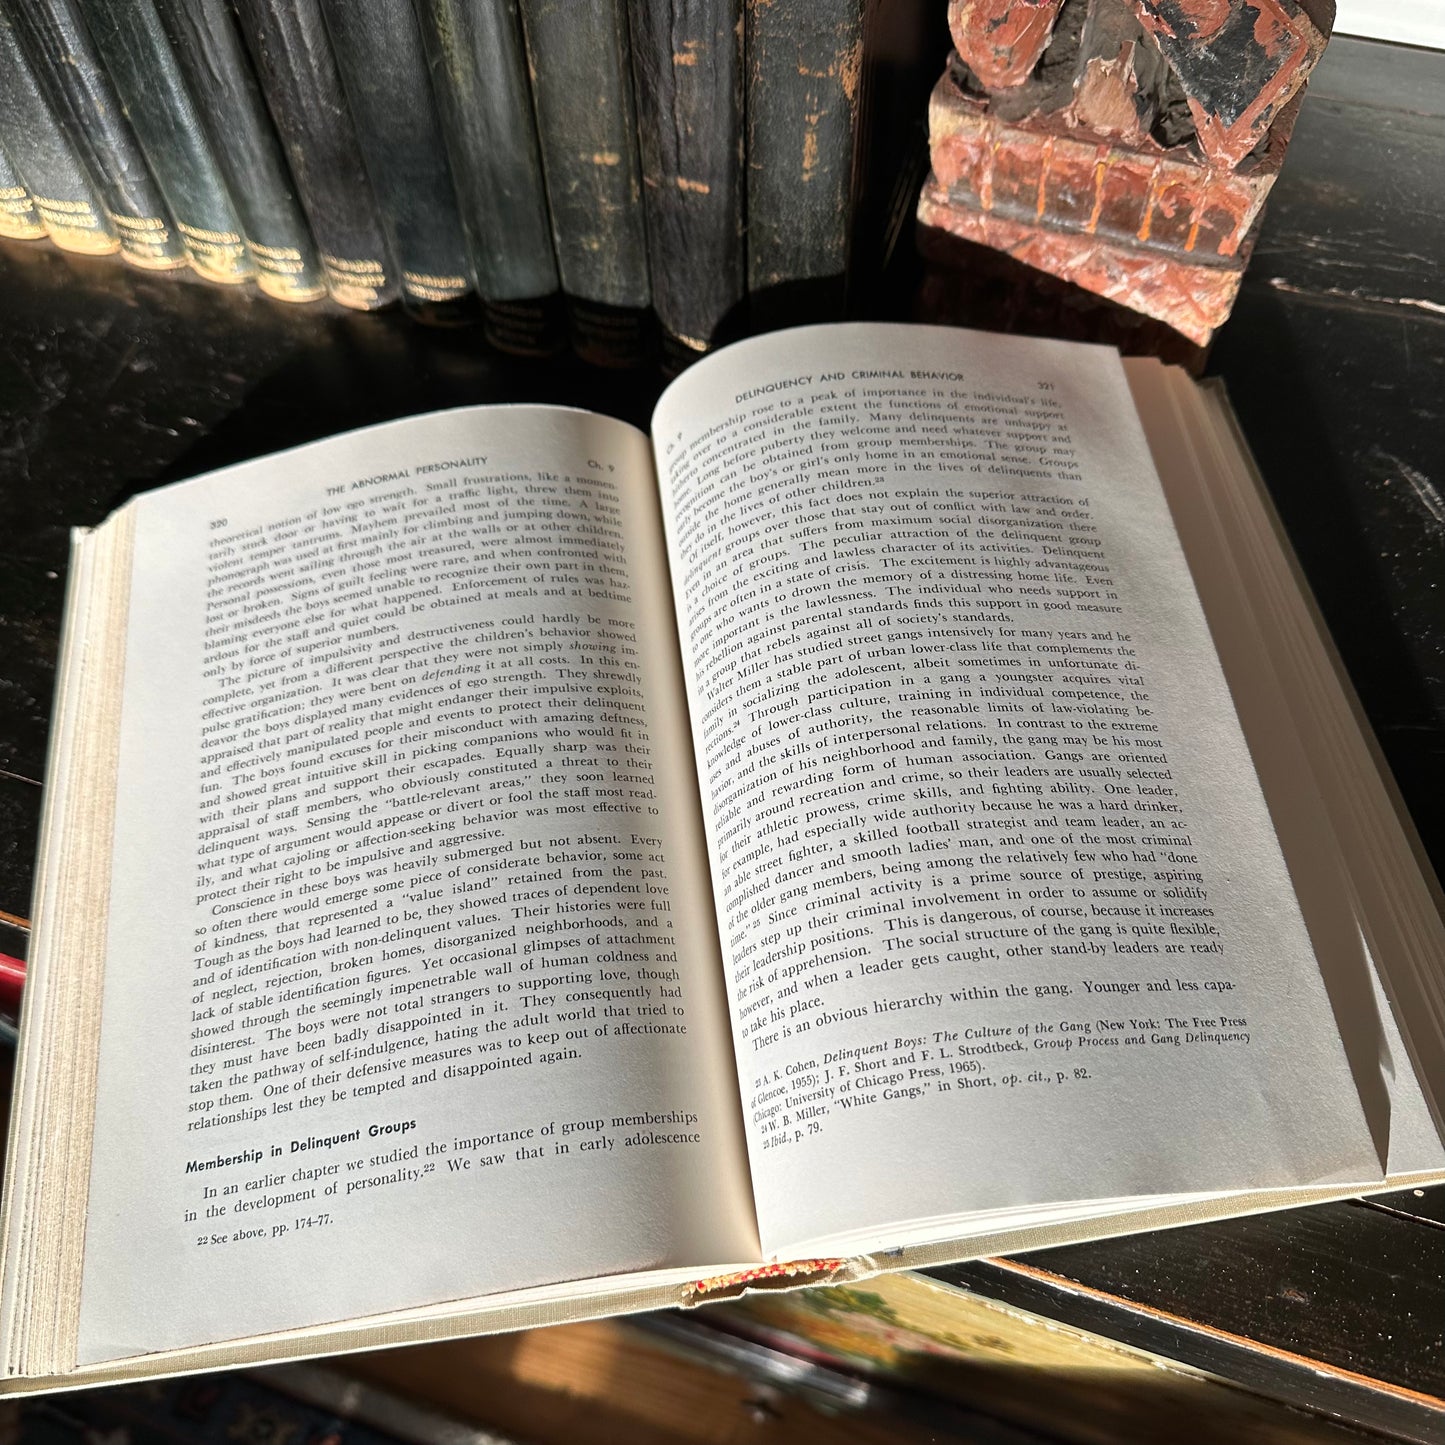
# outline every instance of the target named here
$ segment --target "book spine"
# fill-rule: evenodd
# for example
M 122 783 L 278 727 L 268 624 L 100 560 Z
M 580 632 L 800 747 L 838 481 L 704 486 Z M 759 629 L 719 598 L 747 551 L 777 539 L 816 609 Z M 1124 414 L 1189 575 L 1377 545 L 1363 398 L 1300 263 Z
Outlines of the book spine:
M 645 221 L 630 72 L 626 0 L 597 0 L 584 6 L 565 0 L 522 0 L 521 6 L 560 282 L 568 300 L 574 349 L 585 359 L 606 365 L 636 365 L 646 355 L 650 298 Z
M 60 248 L 85 254 L 113 254 L 121 245 L 96 193 L 95 187 L 53 116 L 6 11 L 0 7 L 0 127 L 8 157 L 31 198 L 46 233 Z
M 852 217 L 862 61 L 863 0 L 746 0 L 748 287 L 759 319 L 819 319 L 842 310 Z
M 136 138 L 122 112 L 121 102 L 86 27 L 77 0 L 0 0 L 63 134 L 75 148 L 79 161 L 94 183 L 104 211 L 119 238 L 121 254 L 128 262 L 149 269 L 174 269 L 188 262 L 180 238 Z
M 744 297 L 742 29 L 740 0 L 631 0 L 631 31 L 652 298 L 662 333 L 665 365 L 676 369 L 714 345 L 723 322 Z
M 46 231 L 32 198 L 4 148 L 0 145 L 0 237 L 23 240 L 44 238 Z
M 237 284 L 254 276 L 254 267 L 240 231 L 239 222 L 205 136 L 200 115 L 184 82 L 152 0 L 80 0 L 91 32 L 153 175 L 167 203 L 194 271 L 206 279 L 224 284 Z
M 372 191 L 335 60 L 317 0 L 233 0 L 242 30 L 316 242 L 327 288 L 334 300 L 353 309 L 376 309 L 397 297 L 395 268 L 387 252 Z
M 306 302 L 326 294 L 316 250 L 263 95 L 256 80 L 229 0 L 157 0 L 157 9 L 191 95 L 206 98 L 201 118 L 254 262 L 258 285 L 264 293 L 285 301 Z
M 379 205 L 381 222 L 400 272 L 402 299 L 407 308 L 430 320 L 462 319 L 455 306 L 473 289 L 467 251 L 415 14 L 406 0 L 322 0 L 322 8 L 369 178 Z
M 500 350 L 529 355 L 551 355 L 561 340 L 558 274 L 553 249 L 542 162 L 516 0 L 416 0 L 416 9 L 473 262 L 487 339 Z

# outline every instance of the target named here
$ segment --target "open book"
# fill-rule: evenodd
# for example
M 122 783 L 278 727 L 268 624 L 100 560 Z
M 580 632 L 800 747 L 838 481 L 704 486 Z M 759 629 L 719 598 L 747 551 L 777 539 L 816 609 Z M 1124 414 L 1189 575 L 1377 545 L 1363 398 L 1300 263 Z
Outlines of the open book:
M 830 1279 L 1274 1207 L 1444 1176 L 1442 934 L 1432 890 L 1222 402 L 1178 373 L 1085 346 L 901 326 L 847 325 L 768 335 L 703 360 L 664 393 L 649 437 L 596 414 L 536 407 L 461 410 L 389 423 L 139 496 L 75 544 L 4 1205 L 3 1372 L 10 1389 L 74 1384 L 433 1338 L 704 1299 L 754 1281 Z

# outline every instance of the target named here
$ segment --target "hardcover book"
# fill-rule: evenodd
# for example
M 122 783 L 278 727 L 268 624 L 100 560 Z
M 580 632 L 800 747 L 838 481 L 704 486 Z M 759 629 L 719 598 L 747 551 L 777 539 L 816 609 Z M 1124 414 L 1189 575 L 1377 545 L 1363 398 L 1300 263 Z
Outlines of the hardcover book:
M 97 252 L 107 249 L 104 232 L 114 231 L 122 258 L 143 269 L 170 270 L 187 264 L 184 247 L 126 115 L 123 103 L 90 34 L 80 0 L 37 0 L 31 4 L 7 6 L 5 50 L 18 49 L 21 91 L 29 90 L 33 79 L 64 141 L 64 151 L 44 134 L 50 127 L 32 118 L 23 133 L 39 132 L 38 157 L 61 172 L 63 192 L 55 211 L 72 249 L 84 249 L 86 230 L 99 232 Z M 93 184 L 103 212 L 103 222 L 91 227 L 92 206 L 86 193 Z M 75 161 L 84 184 L 77 183 Z M 64 223 L 72 216 L 77 219 L 74 227 Z
M 625 0 L 580 7 L 553 0 L 519 0 L 555 255 L 573 349 L 581 359 L 604 366 L 632 367 L 645 361 L 650 351 L 648 241 L 629 51 L 629 27 Z
M 254 278 L 256 267 L 206 132 L 201 103 L 216 100 L 205 91 L 193 97 L 153 0 L 81 0 L 82 12 L 154 178 L 176 223 L 184 251 L 197 275 L 220 284 L 235 284 Z
M 110 254 L 120 249 L 120 242 L 89 177 L 50 108 L 10 17 L 0 8 L 0 140 L 5 148 L 4 158 L 15 169 L 13 179 L 42 223 L 43 230 L 59 248 L 95 255 Z M 3 207 L 21 204 L 7 185 Z
M 662 336 L 664 366 L 675 373 L 718 344 L 744 298 L 746 287 L 745 229 L 743 214 L 744 169 L 743 16 L 740 0 L 684 0 L 663 4 L 634 0 L 630 7 L 633 70 L 651 293 Z
M 497 349 L 518 355 L 551 356 L 562 346 L 561 305 L 539 141 L 517 0 L 477 6 L 461 0 L 419 0 L 416 9 L 444 140 L 471 253 L 487 340 Z
M 706 357 L 663 393 L 649 435 L 597 414 L 541 407 L 470 408 L 392 422 L 137 496 L 74 545 L 3 1207 L 3 1388 L 56 1388 L 548 1323 L 1189 1222 L 1442 1178 L 1442 931 L 1432 883 L 1221 397 L 1174 371 L 1095 347 L 904 326 L 843 325 L 772 334 Z
M 178 64 L 192 93 L 208 99 L 202 114 L 206 134 L 240 220 L 260 289 L 267 295 L 289 302 L 308 302 L 325 295 L 318 257 L 281 145 L 247 54 L 236 14 L 228 0 L 157 0 L 157 9 Z
M 322 9 L 370 183 L 378 203 L 380 223 L 398 267 L 403 304 L 420 316 L 444 323 L 466 319 L 465 300 L 474 282 L 416 15 L 409 4 L 397 5 L 384 0 L 322 0 Z
M 318 0 L 235 0 L 234 10 L 315 241 L 325 282 L 332 300 L 354 309 L 373 310 L 391 303 L 398 295 L 395 261 L 388 254 L 359 142 Z
M 746 153 L 747 279 L 753 313 L 762 321 L 827 319 L 842 313 L 862 163 L 858 141 L 865 97 L 863 82 L 864 33 L 873 7 L 849 0 L 746 0 Z

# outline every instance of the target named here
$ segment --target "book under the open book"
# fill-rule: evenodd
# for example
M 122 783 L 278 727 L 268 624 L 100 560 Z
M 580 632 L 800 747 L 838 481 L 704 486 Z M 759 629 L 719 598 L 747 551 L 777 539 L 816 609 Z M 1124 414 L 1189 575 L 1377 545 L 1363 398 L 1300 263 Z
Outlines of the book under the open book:
M 462 1334 L 705 1299 L 751 1279 L 824 1280 L 1237 1213 L 1442 1177 L 1442 931 L 1432 888 L 1221 399 L 1178 373 L 1092 347 L 923 328 L 853 325 L 772 334 L 704 359 L 663 394 L 649 436 L 601 415 L 538 407 L 474 408 L 392 422 L 139 496 L 75 543 L 5 1195 L 2 1367 L 8 1389 L 54 1387 Z

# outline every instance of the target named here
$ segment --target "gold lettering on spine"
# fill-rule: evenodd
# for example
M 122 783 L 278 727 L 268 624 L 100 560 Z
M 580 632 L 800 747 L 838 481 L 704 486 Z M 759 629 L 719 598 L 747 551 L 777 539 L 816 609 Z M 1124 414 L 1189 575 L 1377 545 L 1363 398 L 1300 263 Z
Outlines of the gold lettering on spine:
M 38 239 L 46 233 L 29 194 L 23 186 L 0 187 L 0 235 L 12 239 Z
M 193 268 L 203 278 L 224 284 L 237 284 L 249 279 L 255 274 L 255 268 L 242 237 L 235 232 L 211 230 L 180 222 L 177 228 L 181 234 Z
M 186 256 L 171 254 L 170 247 L 172 236 L 166 221 L 158 217 L 143 217 L 125 216 L 108 212 L 112 224 L 119 234 L 121 251 L 127 261 L 144 269 L 165 270 L 179 269 L 187 264 Z
M 340 304 L 360 309 L 369 309 L 377 304 L 380 294 L 386 283 L 386 274 L 383 264 L 379 260 L 343 258 L 323 253 L 321 259 L 332 297 Z
M 305 262 L 298 248 L 286 246 L 268 246 L 252 241 L 249 245 L 257 267 L 257 285 L 264 294 L 286 302 L 300 303 L 318 299 L 325 295 L 325 287 L 318 282 L 307 278 Z
M 430 301 L 451 301 L 463 296 L 470 290 L 470 284 L 466 277 L 457 275 L 449 276 L 403 271 L 403 277 L 408 291 L 420 299 Z
M 82 254 L 98 255 L 113 254 L 120 249 L 120 241 L 102 221 L 88 202 L 64 200 L 36 195 L 34 201 L 44 226 L 50 237 L 59 248 Z

